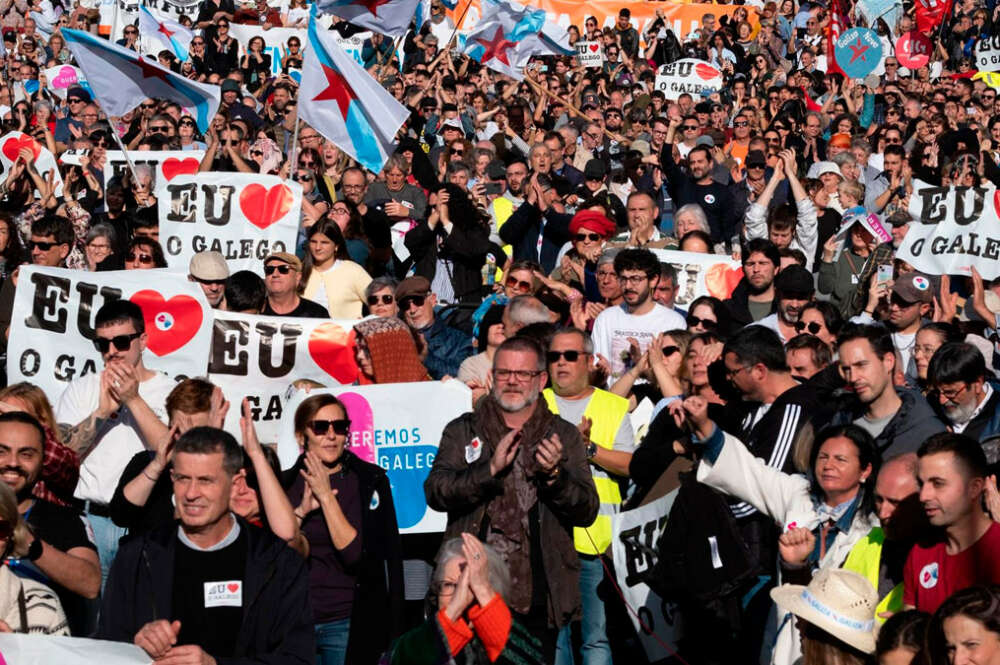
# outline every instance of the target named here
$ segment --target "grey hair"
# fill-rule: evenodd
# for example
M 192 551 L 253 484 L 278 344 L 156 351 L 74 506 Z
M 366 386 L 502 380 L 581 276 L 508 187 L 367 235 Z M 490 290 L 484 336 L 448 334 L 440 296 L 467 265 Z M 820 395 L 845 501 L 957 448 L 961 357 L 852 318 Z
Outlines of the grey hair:
M 111 246 L 117 245 L 117 234 L 113 226 L 105 222 L 101 222 L 96 224 L 88 230 L 85 240 L 85 244 L 88 244 L 97 238 L 106 238 Z
M 41 108 L 47 108 L 51 112 L 55 112 L 52 103 L 47 100 L 37 100 L 39 101 L 34 102 L 33 107 L 35 111 L 39 110 Z
M 507 565 L 500 554 L 490 545 L 482 543 L 486 555 L 489 583 L 506 603 L 510 591 L 511 581 L 509 570 Z M 433 573 L 432 585 L 438 585 L 443 581 L 445 567 L 453 559 L 465 556 L 462 550 L 464 540 L 458 536 L 444 542 L 438 554 L 436 567 Z
M 705 233 L 711 234 L 711 230 L 709 224 L 706 214 L 703 209 L 699 204 L 692 203 L 681 206 L 674 214 L 675 219 L 681 215 L 686 214 L 690 214 L 695 217 L 699 227 Z
M 548 346 L 551 346 L 551 342 L 558 336 L 563 335 L 576 335 L 581 339 L 584 353 L 590 355 L 594 353 L 594 345 L 591 335 L 587 332 L 578 328 L 566 326 L 558 329 L 549 337 Z
M 857 164 L 857 160 L 852 152 L 846 151 L 833 156 L 831 159 L 838 167 L 842 167 L 846 164 Z
M 852 140 L 851 145 L 851 149 L 863 149 L 865 152 L 865 154 L 870 156 L 872 152 L 872 147 L 869 141 L 862 137 L 857 137 Z
M 525 326 L 537 323 L 546 323 L 550 322 L 551 313 L 545 305 L 535 297 L 527 295 L 516 296 L 508 303 L 508 313 L 511 323 L 518 324 Z
M 621 248 L 610 248 L 603 251 L 596 264 L 598 266 L 611 263 L 612 265 L 616 256 L 619 252 Z
M 398 153 L 390 155 L 385 164 L 382 173 L 387 173 L 395 169 L 399 169 L 404 175 L 409 175 L 410 171 L 410 165 L 407 161 L 404 156 Z
M 377 292 L 388 287 L 394 294 L 398 283 L 397 279 L 387 276 L 381 276 L 371 280 L 365 290 L 365 298 L 366 300 Z
M 543 142 L 537 142 L 532 145 L 529 152 L 529 159 L 534 155 L 536 151 L 543 150 L 550 152 L 548 146 Z
M 144 164 L 136 164 L 133 169 L 136 182 L 144 178 L 148 178 L 151 188 L 152 188 L 155 173 L 150 165 Z

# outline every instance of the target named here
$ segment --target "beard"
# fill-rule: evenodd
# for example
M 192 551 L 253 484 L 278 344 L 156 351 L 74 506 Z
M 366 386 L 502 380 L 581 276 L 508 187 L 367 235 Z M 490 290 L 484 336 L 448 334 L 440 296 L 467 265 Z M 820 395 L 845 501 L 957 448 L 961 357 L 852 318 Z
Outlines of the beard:
M 953 423 L 965 423 L 970 420 L 978 405 L 974 402 L 971 404 L 944 405 L 943 409 L 948 419 Z
M 507 412 L 512 413 L 518 412 L 534 404 L 537 400 L 540 394 L 540 388 L 535 388 L 522 393 L 516 392 L 503 392 L 495 393 L 495 397 L 501 409 Z

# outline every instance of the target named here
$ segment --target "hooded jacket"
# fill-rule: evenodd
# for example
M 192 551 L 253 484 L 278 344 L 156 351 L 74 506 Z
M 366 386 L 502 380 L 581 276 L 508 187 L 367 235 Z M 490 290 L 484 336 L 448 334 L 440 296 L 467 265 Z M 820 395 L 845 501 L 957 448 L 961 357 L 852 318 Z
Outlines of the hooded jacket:
M 916 452 L 920 445 L 931 435 L 946 431 L 945 423 L 940 420 L 922 394 L 913 390 L 896 388 L 896 392 L 902 402 L 900 408 L 875 439 L 876 445 L 884 459 L 908 452 Z M 842 407 L 833 415 L 830 425 L 842 425 L 850 423 L 862 417 L 867 407 L 851 394 Z

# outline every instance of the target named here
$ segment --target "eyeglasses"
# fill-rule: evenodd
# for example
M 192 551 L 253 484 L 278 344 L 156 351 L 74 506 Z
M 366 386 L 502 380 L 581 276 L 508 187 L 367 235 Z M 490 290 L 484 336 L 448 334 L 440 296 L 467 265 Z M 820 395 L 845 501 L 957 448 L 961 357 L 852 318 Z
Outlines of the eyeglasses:
M 124 31 L 124 34 L 129 35 L 129 34 L 133 35 L 138 34 L 138 31 L 133 29 L 129 29 Z
M 322 420 L 318 419 L 309 422 L 309 426 L 314 435 L 321 436 L 327 433 L 332 428 L 335 434 L 342 436 L 348 434 L 351 421 L 348 419 Z
M 152 109 L 156 108 L 156 103 L 143 103 L 142 105 L 141 103 L 141 108 L 146 109 Z
M 313 176 L 308 174 L 297 174 L 292 178 L 297 182 L 310 182 L 313 180 Z
M 217 26 L 217 28 L 227 28 L 230 26 L 226 23 L 218 23 Z
M 54 247 L 64 243 L 33 241 L 29 241 L 28 246 L 29 250 L 39 249 L 44 252 L 50 251 Z
M 943 390 L 939 388 L 937 390 L 938 394 L 943 397 L 947 400 L 951 402 L 956 402 L 958 397 L 968 388 L 968 384 L 963 384 L 962 387 L 956 390 Z
M 906 309 L 918 304 L 920 303 L 915 302 L 908 302 L 898 295 L 894 293 L 890 298 L 890 305 L 894 305 L 901 309 Z
M 897 67 L 899 66 L 898 63 L 892 62 L 886 62 L 885 65 L 887 67 Z
M 308 160 L 300 159 L 299 164 L 304 167 L 307 168 L 314 168 L 316 163 L 312 160 Z
M 575 235 L 575 240 L 578 242 L 584 242 L 588 241 L 593 242 L 599 242 L 602 238 L 601 234 L 593 233 L 579 233 Z
M 885 137 L 885 140 L 887 144 L 902 144 L 902 141 L 900 137 L 895 137 L 891 138 L 889 137 Z
M 582 356 L 586 354 L 584 352 L 576 350 L 567 350 L 565 351 L 548 351 L 546 354 L 546 360 L 549 365 L 557 362 L 564 357 L 567 362 L 575 362 Z
M 464 155 L 464 150 L 452 149 L 450 149 L 449 152 L 450 155 L 457 155 L 461 156 Z
M 399 303 L 400 309 L 405 312 L 410 309 L 411 304 L 417 307 L 423 307 L 426 301 L 426 296 L 420 295 L 415 295 L 413 296 L 409 296 L 400 300 Z
M 142 264 L 153 264 L 153 258 L 150 254 L 140 253 L 132 253 L 127 256 L 126 260 L 130 262 Z
M 733 125 L 735 127 L 746 127 L 750 124 L 746 121 L 741 121 L 739 122 L 734 122 Z
M 70 104 L 75 104 L 84 102 L 83 101 L 83 100 L 79 98 L 67 98 L 67 102 Z
M 169 129 L 167 126 L 159 125 L 157 126 L 149 126 L 149 132 L 154 133 L 164 134 L 168 133 Z
M 507 381 L 513 378 L 520 382 L 526 382 L 541 374 L 542 370 L 522 370 L 500 369 L 493 369 L 494 378 L 500 381 Z
M 133 333 L 131 334 L 118 335 L 111 338 L 106 338 L 98 336 L 94 338 L 93 342 L 97 350 L 102 354 L 108 353 L 112 344 L 119 351 L 125 351 L 129 349 L 133 341 L 141 336 L 143 333 Z
M 696 317 L 698 316 L 689 315 L 686 321 L 687 325 L 692 328 L 701 325 L 706 330 L 713 330 L 717 328 L 718 322 L 714 320 Z
M 794 324 L 796 331 L 801 332 L 805 329 L 809 334 L 816 335 L 822 330 L 822 326 L 817 322 L 811 322 L 807 324 L 801 321 L 799 321 Z
M 675 345 L 669 345 L 662 348 L 662 352 L 664 357 L 668 357 L 679 351 L 681 349 Z
M 725 373 L 726 380 L 731 380 L 735 378 L 739 373 L 750 368 L 746 366 L 742 366 L 735 370 L 731 370 L 727 369 Z
M 374 306 L 379 304 L 386 305 L 391 305 L 394 301 L 394 295 L 384 294 L 380 296 L 378 295 L 373 295 L 368 297 L 367 302 L 369 306 Z
M 650 280 L 648 276 L 644 274 L 640 275 L 620 275 L 619 273 L 618 277 L 619 281 L 626 284 L 632 283 L 635 284 L 641 283 Z
M 516 288 L 522 291 L 530 291 L 533 287 L 532 283 L 523 280 L 519 280 L 513 277 L 508 277 L 505 282 L 505 286 L 509 288 Z
M 265 275 L 272 275 L 276 271 L 282 275 L 286 275 L 292 270 L 291 266 L 286 264 L 276 265 L 272 264 L 264 267 L 264 271 Z
M 262 157 L 263 155 L 263 151 L 261 150 L 251 150 L 250 152 L 250 156 L 253 157 Z

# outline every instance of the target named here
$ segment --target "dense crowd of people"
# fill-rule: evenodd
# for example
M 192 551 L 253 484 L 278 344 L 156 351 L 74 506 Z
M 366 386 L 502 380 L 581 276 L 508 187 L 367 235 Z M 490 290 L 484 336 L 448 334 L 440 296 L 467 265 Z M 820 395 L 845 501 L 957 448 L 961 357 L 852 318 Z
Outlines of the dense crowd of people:
M 445 533 L 401 536 L 387 471 L 352 452 L 349 407 L 313 380 L 290 387 L 308 393 L 289 415 L 300 456 L 282 469 L 271 441 L 259 441 L 249 401 L 238 405 L 207 377 L 174 378 L 147 366 L 147 316 L 130 300 L 109 300 L 95 311 L 91 336 L 103 363 L 53 395 L 28 382 L 3 381 L 0 397 L 0 632 L 89 637 L 133 643 L 157 664 L 268 663 L 368 664 L 525 663 L 605 665 L 646 659 L 628 618 L 611 555 L 615 514 L 673 495 L 641 579 L 668 603 L 681 628 L 658 636 L 676 663 L 1000 665 L 1000 354 L 1000 283 L 972 270 L 920 272 L 898 254 L 908 234 L 926 223 L 924 188 L 979 188 L 979 209 L 1000 182 L 1000 107 L 990 78 L 976 75 L 978 43 L 990 40 L 999 9 L 968 0 L 930 12 L 922 0 L 872 13 L 870 3 L 811 0 L 705 6 L 698 25 L 677 27 L 660 4 L 639 1 L 568 27 L 569 43 L 599 43 L 603 62 L 591 68 L 566 55 L 532 57 L 517 81 L 462 53 L 455 22 L 465 16 L 434 0 L 403 39 L 364 32 L 361 65 L 410 113 L 381 172 L 369 172 L 297 115 L 299 85 L 309 5 L 205 0 L 179 22 L 196 30 L 185 61 L 168 50 L 148 56 L 194 81 L 220 86 L 222 103 L 207 132 L 175 101 L 141 98 L 123 117 L 108 117 L 86 86 L 57 92 L 43 72 L 75 61 L 60 30 L 98 31 L 100 12 L 88 1 L 0 2 L 0 119 L 4 133 L 26 133 L 0 176 L 0 350 L 5 352 L 22 265 L 88 271 L 147 270 L 151 286 L 167 276 L 154 169 L 141 162 L 106 180 L 108 151 L 200 151 L 199 172 L 270 174 L 299 183 L 303 192 L 297 245 L 268 253 L 256 270 L 233 271 L 220 252 L 199 251 L 185 268 L 211 308 L 247 314 L 356 321 L 351 343 L 361 385 L 453 380 L 469 387 L 471 409 L 444 427 L 424 487 L 428 507 L 448 515 Z M 846 77 L 831 38 L 852 24 L 873 28 L 884 50 L 872 74 Z M 722 86 L 696 94 L 657 84 L 657 68 L 684 58 L 700 59 L 720 72 Z M 300 28 L 274 56 L 259 35 L 240 44 L 230 24 Z M 696 253 L 739 268 L 723 293 L 700 286 Z M 933 45 L 921 67 L 895 45 L 919 32 Z M 111 39 L 138 52 L 145 40 L 136 21 Z M 37 161 L 42 147 L 57 159 L 62 189 Z M 335 18 L 331 30 L 348 38 L 362 29 Z M 239 431 L 225 431 L 229 408 L 240 411 Z

